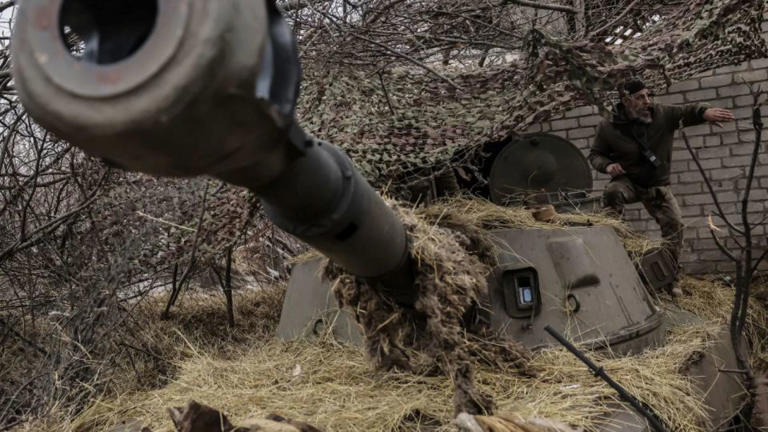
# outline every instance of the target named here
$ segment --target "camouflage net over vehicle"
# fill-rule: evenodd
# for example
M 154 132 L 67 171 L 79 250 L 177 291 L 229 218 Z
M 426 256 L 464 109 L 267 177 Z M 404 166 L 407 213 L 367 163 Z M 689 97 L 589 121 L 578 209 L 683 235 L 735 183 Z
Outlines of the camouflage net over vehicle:
M 766 7 L 761 0 L 697 0 L 666 7 L 659 21 L 648 26 L 641 35 L 618 45 L 608 45 L 602 40 L 571 42 L 556 39 L 537 29 L 528 32 L 523 52 L 514 54 L 519 60 L 503 65 L 485 67 L 465 66 L 459 68 L 429 64 L 440 76 L 412 65 L 377 71 L 323 68 L 308 64 L 299 110 L 299 119 L 310 132 L 344 148 L 374 185 L 402 198 L 402 185 L 408 185 L 446 169 L 449 162 L 472 169 L 472 153 L 484 143 L 500 141 L 556 114 L 581 105 L 597 105 L 603 110 L 618 82 L 629 76 L 640 74 L 658 91 L 673 80 L 682 80 L 708 69 L 768 56 L 768 48 L 759 30 Z

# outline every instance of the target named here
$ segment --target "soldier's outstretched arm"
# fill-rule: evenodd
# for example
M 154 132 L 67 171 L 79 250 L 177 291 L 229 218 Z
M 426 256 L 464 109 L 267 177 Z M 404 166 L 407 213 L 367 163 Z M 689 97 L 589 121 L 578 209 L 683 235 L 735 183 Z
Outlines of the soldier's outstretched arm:
M 722 123 L 734 121 L 734 117 L 733 113 L 729 110 L 724 108 L 713 107 L 705 110 L 702 116 L 706 121 L 712 123 L 718 127 L 722 127 Z

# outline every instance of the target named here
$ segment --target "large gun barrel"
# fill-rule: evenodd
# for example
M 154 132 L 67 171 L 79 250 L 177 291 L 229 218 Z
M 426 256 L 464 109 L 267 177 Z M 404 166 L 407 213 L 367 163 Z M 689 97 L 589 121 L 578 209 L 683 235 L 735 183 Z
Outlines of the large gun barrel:
M 27 0 L 20 2 L 12 39 L 13 77 L 24 107 L 39 124 L 85 151 L 126 169 L 167 176 L 209 175 L 254 191 L 262 200 L 268 216 L 280 227 L 321 251 L 353 274 L 374 280 L 380 289 L 404 304 L 415 298 L 405 233 L 402 223 L 338 148 L 306 135 L 296 122 L 294 115 L 301 75 L 296 46 L 290 29 L 272 2 L 261 0 Z

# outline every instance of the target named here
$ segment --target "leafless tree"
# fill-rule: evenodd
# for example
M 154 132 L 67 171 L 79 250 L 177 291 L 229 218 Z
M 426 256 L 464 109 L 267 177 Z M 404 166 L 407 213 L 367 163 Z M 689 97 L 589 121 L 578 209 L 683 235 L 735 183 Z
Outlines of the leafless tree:
M 735 277 L 733 278 L 734 300 L 730 321 L 730 336 L 739 368 L 738 373 L 743 375 L 745 387 L 749 390 L 753 403 L 756 396 L 755 379 L 742 344 L 743 335 L 748 316 L 751 291 L 756 272 L 768 254 L 768 245 L 758 246 L 754 233 L 757 227 L 765 227 L 767 218 L 764 214 L 755 214 L 750 212 L 751 194 L 755 185 L 755 171 L 762 148 L 762 133 L 764 125 L 761 112 L 766 92 L 750 86 L 753 101 L 752 120 L 755 136 L 749 165 L 744 186 L 740 193 L 740 203 L 737 215 L 729 217 L 719 199 L 685 132 L 681 132 L 685 144 L 705 182 L 707 188 L 713 199 L 715 208 L 714 215 L 727 226 L 727 231 L 717 227 L 710 217 L 709 226 L 711 236 L 720 251 L 735 265 Z M 728 247 L 723 236 L 724 232 L 731 241 L 736 247 Z M 751 406 L 749 406 L 745 415 L 751 416 Z

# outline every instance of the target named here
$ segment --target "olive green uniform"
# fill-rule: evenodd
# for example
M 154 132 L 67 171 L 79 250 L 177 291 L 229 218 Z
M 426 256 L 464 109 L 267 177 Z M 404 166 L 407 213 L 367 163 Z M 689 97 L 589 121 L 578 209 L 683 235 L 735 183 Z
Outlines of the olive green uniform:
M 683 238 L 683 224 L 680 210 L 675 198 L 670 189 L 670 170 L 674 133 L 678 128 L 704 123 L 703 114 L 708 106 L 697 104 L 677 106 L 654 104 L 650 108 L 652 119 L 650 125 L 628 119 L 623 106 L 618 104 L 611 120 L 604 120 L 600 125 L 588 158 L 591 165 L 599 172 L 606 173 L 606 167 L 613 163 L 620 163 L 626 174 L 614 177 L 604 191 L 604 205 L 619 215 L 623 214 L 624 205 L 640 201 L 659 225 L 668 250 L 678 264 Z M 643 151 L 650 151 L 657 159 L 656 166 Z

